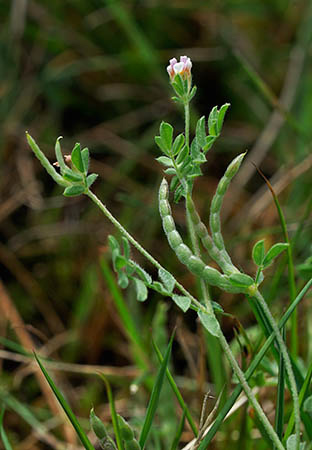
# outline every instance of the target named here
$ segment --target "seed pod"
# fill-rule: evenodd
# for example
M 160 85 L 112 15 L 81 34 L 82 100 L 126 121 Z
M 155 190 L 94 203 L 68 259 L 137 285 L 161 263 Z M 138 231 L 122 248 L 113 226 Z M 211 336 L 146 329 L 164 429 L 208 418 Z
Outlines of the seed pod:
M 175 225 L 173 219 L 171 215 L 165 215 L 163 219 L 163 226 L 164 230 L 166 233 L 167 234 L 175 230 Z
M 92 429 L 97 437 L 100 439 L 106 438 L 108 436 L 107 433 L 106 429 L 104 425 L 98 416 L 96 416 L 93 407 L 90 412 L 90 424 Z
M 243 292 L 242 289 L 232 285 L 228 279 L 217 270 L 208 266 L 198 257 L 194 255 L 188 246 L 184 244 L 182 239 L 175 227 L 174 219 L 171 215 L 171 209 L 166 207 L 166 212 L 170 211 L 170 215 L 162 214 L 165 212 L 165 208 L 159 208 L 163 224 L 163 227 L 170 245 L 176 254 L 179 260 L 193 273 L 201 278 L 210 285 L 221 287 L 220 288 L 233 293 Z M 168 202 L 168 195 L 169 193 L 167 180 L 163 179 L 159 192 L 159 202 Z M 232 269 L 231 273 L 233 273 Z
M 167 238 L 171 247 L 172 248 L 176 248 L 181 244 L 183 243 L 180 234 L 175 230 L 176 231 L 171 231 L 171 232 L 167 234 Z
M 132 441 L 125 442 L 124 446 L 125 448 L 125 450 L 141 450 L 141 448 L 137 440 L 133 439 Z
M 187 199 L 187 207 L 194 225 L 194 229 L 198 237 L 200 238 L 203 245 L 207 250 L 210 256 L 220 267 L 225 274 L 229 275 L 233 273 L 238 271 L 235 267 L 230 261 L 225 259 L 220 251 L 216 246 L 211 237 L 206 226 L 202 221 L 197 211 L 194 203 L 190 195 Z
M 132 429 L 128 423 L 123 417 L 118 414 L 117 415 L 119 428 L 122 439 L 126 441 L 132 441 L 134 438 L 134 433 Z
M 100 440 L 99 443 L 100 445 L 103 450 L 117 450 L 117 448 L 113 440 L 113 439 L 108 436 Z
M 171 215 L 171 209 L 169 204 L 168 201 L 164 200 L 160 200 L 159 203 L 159 208 L 161 211 L 162 216 Z
M 221 231 L 220 213 L 224 196 L 232 179 L 237 172 L 245 155 L 245 152 L 236 157 L 230 164 L 226 170 L 224 175 L 219 182 L 216 192 L 212 200 L 210 214 L 210 227 L 213 241 L 216 246 L 227 263 L 232 265 L 234 267 L 231 261 L 230 257 L 226 251 Z

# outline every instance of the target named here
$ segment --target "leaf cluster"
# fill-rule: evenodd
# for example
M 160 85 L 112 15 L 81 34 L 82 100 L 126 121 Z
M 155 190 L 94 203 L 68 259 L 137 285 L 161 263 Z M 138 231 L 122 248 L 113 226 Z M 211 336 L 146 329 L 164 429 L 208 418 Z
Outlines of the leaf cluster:
M 144 303 L 148 296 L 148 289 L 155 291 L 163 296 L 172 298 L 176 305 L 185 312 L 190 308 L 198 311 L 197 307 L 191 304 L 191 299 L 187 296 L 174 293 L 175 284 L 175 280 L 171 273 L 163 269 L 158 269 L 158 280 L 154 281 L 149 273 L 146 271 L 137 263 L 130 258 L 130 246 L 128 240 L 124 237 L 122 237 L 122 247 L 115 237 L 111 235 L 109 235 L 108 240 L 112 255 L 113 267 L 118 277 L 118 284 L 123 289 L 127 288 L 129 284 L 129 280 L 133 281 L 135 288 L 137 300 Z M 218 313 L 224 314 L 222 307 L 216 302 L 212 302 L 214 310 Z
M 166 167 L 165 173 L 169 175 L 173 175 L 170 186 L 170 190 L 174 192 L 174 201 L 177 202 L 191 190 L 196 177 L 203 175 L 200 166 L 206 162 L 206 154 L 220 135 L 222 128 L 226 112 L 230 104 L 226 102 L 218 111 L 217 105 L 210 112 L 207 123 L 204 115 L 197 122 L 195 134 L 190 146 L 185 141 L 184 134 L 179 134 L 174 140 L 173 137 L 174 128 L 168 123 L 162 122 L 160 126 L 160 135 L 155 137 L 155 141 L 158 146 L 164 155 L 155 159 Z
M 289 247 L 289 243 L 277 243 L 272 246 L 267 252 L 265 252 L 264 239 L 258 241 L 254 246 L 252 252 L 252 258 L 254 262 L 258 267 L 258 270 L 256 278 L 256 283 L 259 285 L 263 281 L 264 277 L 262 272 L 273 263 L 274 259 L 278 257 L 281 253 Z

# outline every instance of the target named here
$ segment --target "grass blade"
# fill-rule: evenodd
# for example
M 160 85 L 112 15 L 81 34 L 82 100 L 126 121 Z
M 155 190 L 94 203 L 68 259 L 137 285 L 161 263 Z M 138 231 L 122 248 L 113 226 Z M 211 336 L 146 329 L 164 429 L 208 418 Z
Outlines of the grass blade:
M 119 314 L 119 316 L 122 321 L 125 330 L 128 335 L 129 339 L 133 345 L 134 357 L 139 367 L 143 370 L 148 370 L 148 364 L 147 360 L 145 356 L 144 346 L 136 325 L 132 317 L 128 307 L 115 281 L 115 279 L 112 275 L 112 272 L 104 257 L 100 258 L 100 264 L 103 277 L 104 277 L 109 289 Z
M 124 448 L 119 428 L 118 420 L 114 401 L 111 388 L 109 383 L 105 376 L 103 374 L 99 374 L 99 375 L 104 382 L 106 387 L 107 394 L 110 406 L 111 415 L 113 427 L 115 435 L 116 442 L 118 449 L 119 450 L 124 450 Z
M 75 430 L 85 449 L 90 450 L 95 450 L 93 446 L 89 440 L 86 434 L 81 427 L 77 419 L 69 405 L 64 397 L 60 391 L 56 386 L 46 370 L 35 353 L 34 354 L 37 362 L 42 372 L 56 397 L 63 409 L 73 426 Z
M 184 428 L 185 420 L 186 414 L 185 416 L 185 411 L 184 411 L 178 428 L 172 444 L 171 449 L 172 450 L 176 450 L 178 449 L 178 445 Z
M 166 369 L 166 375 L 170 385 L 182 409 L 183 410 L 187 420 L 195 436 L 199 435 L 198 434 L 198 431 L 196 425 L 186 404 L 185 403 L 183 398 L 169 369 L 167 367 Z M 157 345 L 153 339 L 153 345 L 157 356 L 161 364 L 163 362 L 164 358 L 161 353 Z
M 0 415 L 0 434 L 3 445 L 5 450 L 13 450 L 11 445 L 9 441 L 3 426 L 3 421 L 5 409 L 3 406 Z
M 198 450 L 206 450 L 207 447 L 223 422 L 224 418 L 232 407 L 242 391 L 242 385 L 238 384 L 216 418 L 213 424 L 198 448 Z M 247 381 L 252 375 L 260 363 L 267 351 L 273 343 L 274 339 L 274 334 L 272 333 L 266 341 L 256 356 L 253 360 L 245 373 L 245 377 Z M 297 296 L 293 303 L 289 306 L 287 310 L 282 317 L 278 325 L 281 329 L 287 322 L 289 318 L 299 303 L 304 297 L 307 291 L 311 288 L 312 284 L 312 278 L 311 278 Z
M 171 337 L 168 345 L 166 351 L 163 361 L 159 369 L 152 391 L 146 414 L 142 430 L 140 435 L 139 442 L 142 449 L 144 448 L 150 429 L 151 429 L 155 413 L 158 405 L 161 389 L 163 384 L 164 378 L 169 361 L 173 340 L 174 332 Z
M 281 207 L 277 196 L 271 184 L 267 178 L 260 169 L 256 167 L 257 170 L 266 183 L 272 195 L 279 217 L 284 238 L 285 242 L 289 244 L 287 248 L 288 270 L 288 280 L 290 296 L 290 301 L 293 302 L 296 296 L 296 291 L 297 291 L 295 279 L 294 267 L 292 251 L 292 247 L 289 238 L 285 217 Z M 291 320 L 291 352 L 292 356 L 296 358 L 298 353 L 298 315 L 297 310 L 295 310 Z

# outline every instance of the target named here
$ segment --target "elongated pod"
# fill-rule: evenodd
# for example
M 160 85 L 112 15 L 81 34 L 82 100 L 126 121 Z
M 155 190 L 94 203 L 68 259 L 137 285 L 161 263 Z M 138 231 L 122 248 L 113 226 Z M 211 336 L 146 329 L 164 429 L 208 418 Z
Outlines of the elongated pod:
M 210 285 L 216 286 L 228 292 L 234 293 L 245 292 L 241 288 L 232 285 L 225 275 L 223 275 L 217 270 L 205 264 L 199 257 L 195 256 L 189 247 L 185 245 L 180 235 L 176 229 L 175 223 L 171 212 L 171 208 L 168 199 L 169 192 L 167 180 L 163 178 L 159 191 L 159 209 L 162 220 L 163 228 L 167 237 L 170 246 L 177 256 L 181 263 L 182 263 L 193 273 L 201 278 Z
M 224 175 L 219 182 L 216 192 L 212 200 L 210 211 L 210 228 L 212 236 L 212 239 L 215 245 L 221 253 L 225 260 L 230 264 L 232 264 L 230 257 L 226 251 L 223 239 L 221 232 L 221 227 L 220 214 L 224 196 L 232 179 L 238 171 L 242 161 L 246 153 L 242 153 L 233 160 L 228 167 Z
M 217 248 L 212 239 L 205 224 L 201 220 L 194 203 L 191 197 L 189 195 L 186 201 L 188 210 L 192 221 L 194 225 L 194 229 L 197 235 L 200 239 L 203 245 L 207 250 L 210 256 L 220 267 L 225 274 L 228 275 L 239 272 L 237 268 L 232 264 L 231 260 L 225 259 L 221 251 Z

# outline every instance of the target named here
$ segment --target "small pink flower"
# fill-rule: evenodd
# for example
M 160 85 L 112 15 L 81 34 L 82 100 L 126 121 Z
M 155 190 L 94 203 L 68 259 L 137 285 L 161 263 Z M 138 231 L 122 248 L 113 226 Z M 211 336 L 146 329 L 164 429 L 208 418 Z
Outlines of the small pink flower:
M 169 61 L 170 65 L 167 67 L 167 71 L 170 77 L 170 78 L 172 82 L 174 78 L 177 74 L 181 75 L 183 79 L 189 79 L 191 75 L 192 62 L 191 61 L 189 57 L 185 56 L 180 56 L 180 62 L 177 62 L 176 58 L 174 58 Z

